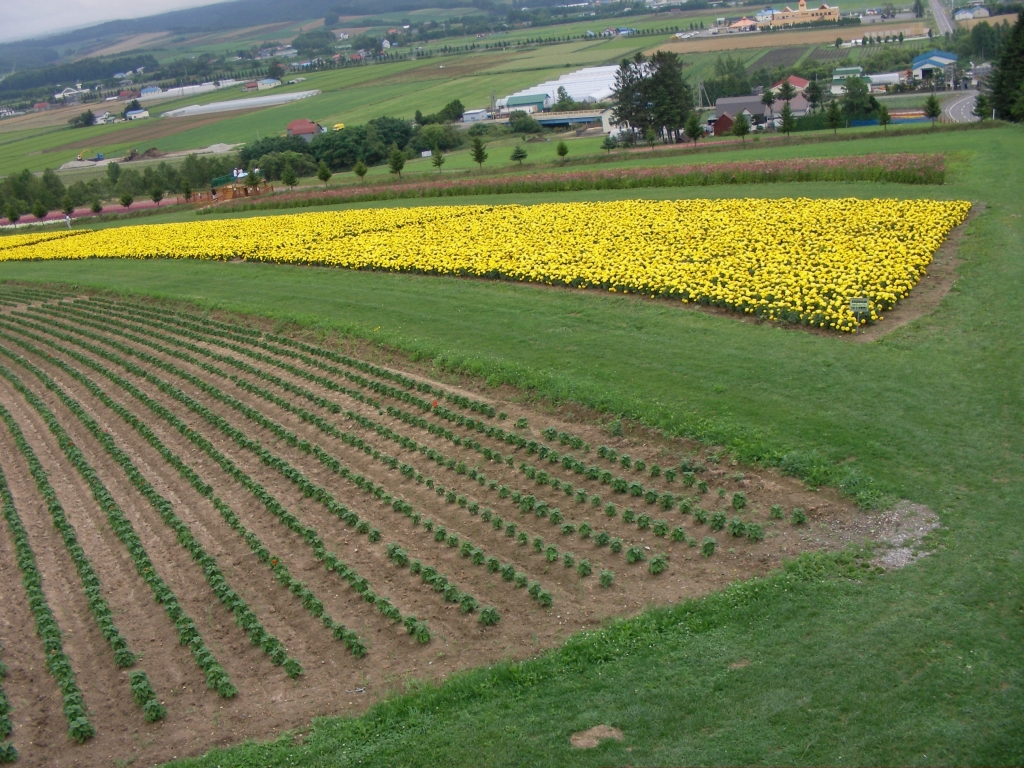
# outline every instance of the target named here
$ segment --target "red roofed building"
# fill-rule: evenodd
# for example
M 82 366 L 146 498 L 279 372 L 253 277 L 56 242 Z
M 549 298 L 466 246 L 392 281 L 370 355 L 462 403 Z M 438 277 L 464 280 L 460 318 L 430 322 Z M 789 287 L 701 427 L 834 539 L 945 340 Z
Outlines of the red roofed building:
M 735 120 L 736 119 L 727 112 L 719 116 L 715 121 L 713 125 L 713 136 L 723 136 L 728 135 L 731 133 Z
M 783 83 L 788 80 L 790 83 L 798 93 L 802 93 L 809 84 L 809 81 L 793 75 L 791 75 L 784 78 L 773 85 L 770 90 L 777 93 L 780 90 Z
M 290 122 L 287 126 L 286 132 L 289 137 L 300 137 L 310 143 L 316 134 L 324 133 L 326 129 L 314 122 L 307 119 L 297 119 Z

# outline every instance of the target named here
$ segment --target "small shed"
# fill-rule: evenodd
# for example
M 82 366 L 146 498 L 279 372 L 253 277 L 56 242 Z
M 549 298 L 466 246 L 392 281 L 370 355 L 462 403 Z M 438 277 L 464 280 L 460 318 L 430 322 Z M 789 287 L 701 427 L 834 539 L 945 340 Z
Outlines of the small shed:
M 327 131 L 324 127 L 314 122 L 307 119 L 302 118 L 291 121 L 286 128 L 286 132 L 289 137 L 299 137 L 310 143 L 316 135 Z
M 137 109 L 126 112 L 125 117 L 127 121 L 136 120 L 148 118 L 150 117 L 148 110 L 142 109 Z
M 727 112 L 718 116 L 713 125 L 713 136 L 722 136 L 729 135 L 731 132 L 736 119 L 730 114 Z

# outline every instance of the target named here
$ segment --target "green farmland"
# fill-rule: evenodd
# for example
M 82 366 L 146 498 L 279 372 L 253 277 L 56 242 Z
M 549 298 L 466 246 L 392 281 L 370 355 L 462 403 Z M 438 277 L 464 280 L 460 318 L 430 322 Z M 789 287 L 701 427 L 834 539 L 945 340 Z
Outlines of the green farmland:
M 437 376 L 485 392 L 494 386 L 556 414 L 564 403 L 579 403 L 585 418 L 624 418 L 721 449 L 721 460 L 780 466 L 813 484 L 834 485 L 884 508 L 904 499 L 934 509 L 943 526 L 925 539 L 927 555 L 906 568 L 877 573 L 854 567 L 854 554 L 806 554 L 769 575 L 681 605 L 651 607 L 640 615 L 581 633 L 550 653 L 454 675 L 441 685 L 407 680 L 396 694 L 357 717 L 321 718 L 295 732 L 173 763 L 182 766 L 561 766 L 705 764 L 1006 765 L 1024 762 L 1024 539 L 1021 504 L 1024 493 L 1024 295 L 1024 166 L 1021 127 L 928 133 L 805 145 L 752 144 L 724 153 L 616 161 L 653 164 L 905 152 L 942 152 L 948 175 L 944 186 L 812 183 L 509 196 L 508 202 L 702 196 L 966 199 L 977 207 L 956 246 L 956 279 L 947 295 L 925 315 L 870 342 L 805 332 L 685 309 L 676 303 L 500 282 L 250 264 L 112 260 L 0 264 L 0 280 L 57 283 L 170 299 L 276 321 L 277 326 L 365 340 L 370 353 L 400 368 L 414 359 Z M 588 751 L 571 747 L 570 735 L 604 723 L 625 734 Z M 530 144 L 531 159 L 547 159 L 548 145 Z M 490 196 L 456 202 L 498 203 Z M 194 220 L 188 213 L 162 220 Z

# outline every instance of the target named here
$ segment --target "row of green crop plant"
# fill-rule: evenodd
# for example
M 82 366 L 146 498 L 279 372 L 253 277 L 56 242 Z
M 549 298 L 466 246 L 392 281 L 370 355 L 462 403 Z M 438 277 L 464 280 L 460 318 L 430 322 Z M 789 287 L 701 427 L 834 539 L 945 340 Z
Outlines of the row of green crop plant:
M 474 428 L 510 442 L 526 447 L 528 451 L 539 450 L 543 452 L 547 450 L 545 446 L 540 446 L 534 441 L 528 441 L 521 436 L 511 432 L 506 433 L 503 429 L 488 426 L 482 423 L 467 419 L 458 414 L 446 412 L 452 420 L 457 420 L 467 427 Z M 629 509 L 623 512 L 624 522 L 630 523 L 636 520 L 641 531 L 652 527 L 657 536 L 669 536 L 669 527 L 667 521 L 651 521 L 648 515 L 635 516 Z M 410 439 L 396 434 L 381 425 L 373 423 L 369 419 L 347 411 L 345 415 L 353 416 L 368 428 L 373 428 L 380 434 L 384 434 L 401 443 L 404 447 L 413 448 L 421 447 Z M 610 544 L 613 551 L 619 552 L 623 551 L 621 540 L 612 539 L 607 532 L 598 532 L 594 537 L 595 542 L 599 547 L 606 543 Z M 470 439 L 461 440 L 449 431 L 439 427 L 430 430 L 436 434 L 441 434 L 459 444 L 467 444 L 471 447 L 481 448 L 479 443 Z M 458 502 L 474 512 L 479 508 L 478 504 L 469 500 L 450 491 L 446 493 L 442 489 L 441 493 L 452 502 Z M 303 394 L 306 398 L 326 407 L 327 401 L 307 391 L 290 384 L 282 382 L 290 391 Z M 571 445 L 588 449 L 582 442 L 580 438 L 557 432 L 552 438 L 557 437 L 562 444 Z M 439 464 L 450 465 L 449 469 L 458 469 L 454 460 L 444 457 L 431 449 L 427 449 L 428 458 L 434 458 Z M 412 417 L 419 426 L 426 424 L 426 420 L 402 412 L 398 409 L 389 407 L 389 415 L 405 415 L 407 420 Z M 686 536 L 685 532 L 677 526 L 672 532 L 672 539 L 679 541 L 685 540 L 695 545 L 695 540 Z M 411 398 L 425 410 L 441 410 L 421 399 L 413 397 L 403 392 L 407 401 Z M 591 529 L 588 523 L 582 523 L 579 529 L 580 535 L 586 538 L 590 536 Z M 522 495 L 503 486 L 499 490 L 499 494 L 504 497 L 510 494 Z M 690 512 L 692 506 L 692 502 L 688 499 L 681 502 L 682 511 Z M 542 515 L 547 512 L 548 504 L 541 502 L 535 506 Z M 636 548 L 629 548 L 625 550 L 629 559 L 631 551 L 634 562 L 638 560 Z M 576 528 L 571 524 L 564 524 L 562 528 L 563 533 L 570 533 Z M 556 509 L 553 518 L 555 524 L 561 523 L 562 519 L 561 514 Z M 533 472 L 532 468 L 521 463 L 520 468 L 530 476 Z M 606 508 L 606 514 L 615 515 L 615 506 L 608 504 Z M 408 471 L 410 467 L 406 464 L 402 469 L 403 473 L 410 477 L 414 474 Z M 552 555 L 552 547 L 549 545 L 544 548 L 549 559 Z M 526 543 L 527 539 L 526 533 L 520 532 L 521 543 Z M 222 361 L 232 362 L 228 356 L 216 356 Z M 340 407 L 332 403 L 331 412 L 338 412 Z M 532 508 L 529 502 L 533 497 L 528 495 L 523 502 Z M 203 349 L 195 345 L 186 345 L 202 353 Z M 259 370 L 245 364 L 241 364 L 251 371 Z M 737 500 L 743 498 L 741 493 L 734 498 L 734 505 Z M 265 361 L 274 362 L 273 358 L 266 358 L 260 355 Z M 184 331 L 187 335 L 194 336 L 196 332 Z M 597 468 L 588 468 L 593 475 Z M 393 469 L 394 460 L 388 457 Z M 234 380 L 238 383 L 237 377 L 228 377 Z M 573 559 L 572 554 L 568 553 L 569 560 Z M 514 499 L 515 503 L 520 503 L 520 499 Z M 552 458 L 557 459 L 557 451 Z M 466 471 L 464 466 L 461 466 L 462 472 Z M 489 515 L 491 511 L 487 510 L 485 514 Z M 469 470 L 474 475 L 476 470 Z M 752 530 L 757 530 L 756 523 Z M 300 372 L 293 368 L 292 372 Z M 311 377 L 307 372 L 306 377 Z M 587 572 L 585 568 L 581 572 Z M 757 540 L 756 534 L 753 538 Z M 500 459 L 500 454 L 496 458 Z M 318 379 L 321 377 L 312 377 Z
M 64 651 L 61 631 L 48 602 L 42 587 L 42 577 L 24 525 L 17 511 L 2 467 L 0 467 L 0 501 L 3 515 L 14 545 L 17 565 L 22 574 L 22 582 L 30 609 L 33 615 L 37 634 L 42 642 L 46 667 L 60 689 L 69 736 L 80 743 L 92 738 L 96 730 L 88 718 L 85 701 L 70 660 Z M 8 410 L 0 403 L 0 415 L 7 424 L 13 423 L 13 418 Z M 4 750 L 8 755 L 16 757 L 17 753 L 13 746 Z
M 466 474 L 466 467 L 430 448 L 395 432 L 389 428 L 357 413 L 344 411 L 348 417 L 411 450 L 418 450 L 441 465 L 455 470 L 457 474 Z M 348 433 L 343 433 L 328 422 L 295 406 L 281 398 L 265 391 L 234 376 L 230 376 L 208 365 L 194 359 L 190 361 L 218 375 L 226 376 L 237 384 L 270 400 L 282 407 L 297 413 L 306 421 L 314 424 L 322 431 L 342 439 L 351 444 L 353 439 Z M 441 486 L 435 489 L 447 501 L 469 509 L 472 514 L 480 509 L 478 503 Z M 540 517 L 548 517 L 548 506 L 542 502 L 535 506 L 527 503 L 534 498 L 527 495 L 521 503 L 519 498 L 514 498 L 515 503 L 528 506 L 522 511 L 536 511 Z M 622 548 L 605 532 L 599 532 L 593 541 L 599 546 L 610 542 L 614 552 L 621 552 Z M 412 466 L 403 463 L 399 471 L 423 484 L 424 479 Z M 290 391 L 300 391 L 305 397 L 326 406 L 328 401 L 307 391 L 290 384 Z M 396 458 L 374 452 L 374 456 L 394 470 L 398 462 Z M 551 512 L 550 521 L 557 526 L 564 518 L 556 508 Z M 178 343 L 202 354 L 212 354 L 194 344 Z M 486 477 L 470 468 L 469 473 L 483 485 L 486 481 Z M 589 534 L 589 526 L 582 524 L 580 533 L 586 538 Z M 154 346 L 153 341 L 137 337 L 136 342 Z M 526 532 L 520 532 L 520 543 L 525 544 L 528 540 Z M 589 574 L 589 568 L 584 566 L 577 570 L 583 575 Z M 427 487 L 436 487 L 432 478 L 426 478 Z M 508 494 L 508 489 L 503 485 L 500 492 L 503 498 Z M 217 356 L 221 361 L 234 362 L 227 356 Z M 561 526 L 564 534 L 568 528 L 576 529 L 569 524 Z M 182 354 L 171 350 L 164 351 L 177 357 Z M 335 403 L 332 412 L 338 412 L 339 408 Z M 571 553 L 566 553 L 570 560 L 575 559 Z M 355 447 L 364 447 L 361 440 Z M 521 496 L 518 492 L 513 491 L 515 497 Z M 241 363 L 246 368 L 252 369 L 247 364 Z M 490 515 L 490 510 L 485 510 L 485 515 Z M 124 331 L 112 331 L 123 335 Z
M 178 400 L 216 426 L 241 447 L 251 450 L 266 465 L 275 469 L 298 486 L 304 496 L 313 498 L 322 503 L 331 511 L 373 542 L 381 541 L 381 532 L 342 504 L 338 503 L 326 489 L 309 481 L 301 472 L 248 437 L 225 420 L 172 386 L 148 372 L 101 349 L 77 342 L 85 348 L 123 366 L 128 370 L 156 384 L 162 391 Z M 397 620 L 402 615 L 385 598 L 377 597 L 360 577 L 349 581 L 363 595 L 364 599 L 375 604 L 384 615 Z M 409 632 L 425 643 L 430 637 L 425 623 L 407 616 L 403 622 Z M 79 328 L 77 332 L 115 346 L 157 365 L 165 366 L 169 364 L 88 332 L 84 332 Z M 449 590 L 445 594 L 446 599 L 474 609 L 480 602 L 470 595 L 459 591 L 454 594 Z M 385 496 L 382 488 L 364 481 L 360 487 L 377 498 L 390 502 L 390 495 Z M 202 385 L 210 394 L 217 394 L 219 390 L 182 371 L 181 374 Z M 340 473 L 349 472 L 355 479 L 359 476 L 339 464 L 331 467 Z M 279 436 L 290 434 L 277 424 Z M 297 437 L 293 436 L 290 442 L 302 449 Z M 286 521 L 295 526 L 302 526 L 298 519 Z M 74 342 L 72 337 L 56 334 L 61 338 Z M 334 459 L 324 452 L 321 458 Z M 319 536 L 311 543 L 319 543 Z M 268 419 L 267 424 L 276 424 Z
M 48 345 L 58 351 L 73 357 L 109 379 L 166 420 L 184 436 L 190 439 L 213 459 L 234 479 L 239 482 L 290 530 L 299 535 L 313 550 L 314 557 L 329 571 L 335 572 L 383 615 L 393 620 L 408 620 L 387 599 L 374 593 L 368 581 L 327 549 L 315 528 L 306 525 L 284 508 L 276 499 L 220 452 L 204 437 L 190 428 L 168 410 L 131 384 L 89 358 L 41 337 L 34 336 L 23 329 L 17 331 Z M 277 579 L 299 597 L 310 610 L 316 610 L 318 606 L 315 596 L 283 568 L 278 558 L 269 555 L 268 561 Z M 366 654 L 365 646 L 354 633 L 337 622 L 332 627 L 333 636 L 343 641 L 352 653 L 358 657 Z M 27 327 L 45 332 L 49 330 L 28 322 Z M 75 338 L 62 334 L 54 335 L 76 344 Z M 3 327 L 13 330 L 10 326 L 3 323 Z
M 18 753 L 13 743 L 7 741 L 13 731 L 13 726 L 10 717 L 11 708 L 3 687 L 3 681 L 7 678 L 8 670 L 2 659 L 3 646 L 0 642 L 0 763 L 14 763 L 18 757 Z M 0 470 L 0 482 L 5 483 L 5 478 L 2 478 L 2 470 Z
M 137 313 L 158 320 L 166 320 L 170 314 L 175 321 L 171 328 L 187 328 L 211 335 L 217 335 L 228 340 L 245 341 L 258 341 L 261 337 L 267 341 L 293 348 L 318 358 L 323 358 L 360 372 L 399 384 L 409 390 L 417 391 L 489 417 L 497 416 L 497 412 L 491 404 L 455 393 L 430 383 L 407 376 L 339 352 L 267 332 L 256 336 L 251 331 L 240 326 L 212 321 L 202 317 L 182 312 L 157 312 L 132 304 L 130 309 Z M 125 305 L 107 301 L 92 299 L 108 306 L 117 306 L 124 309 Z M 265 350 L 280 354 L 287 354 L 283 350 L 261 345 Z
M 90 416 L 81 404 L 71 397 L 44 372 L 19 355 L 0 347 L 0 351 L 36 376 L 47 389 L 51 390 L 97 441 L 125 474 L 135 489 L 145 498 L 167 526 L 174 532 L 176 541 L 200 567 L 207 583 L 220 601 L 233 615 L 236 623 L 248 636 L 251 643 L 264 651 L 275 665 L 280 665 L 292 679 L 302 673 L 302 666 L 297 659 L 289 657 L 283 643 L 266 629 L 243 597 L 230 586 L 215 558 L 205 550 L 186 523 L 176 514 L 170 501 L 160 495 L 135 464 L 127 452 L 118 447 L 112 435 Z
M 130 650 L 126 640 L 114 623 L 113 614 L 107 601 L 103 596 L 101 582 L 77 539 L 77 535 L 56 495 L 45 470 L 34 451 L 15 422 L 8 419 L 9 414 L 1 414 L 19 450 L 27 462 L 31 474 L 51 516 L 54 527 L 60 535 L 79 576 L 92 614 L 104 638 L 111 646 L 115 664 L 120 667 L 131 667 L 137 658 Z M 142 709 L 146 720 L 152 722 L 164 719 L 167 711 L 153 692 L 146 700 L 137 702 Z M 137 677 L 148 679 L 144 671 L 140 670 L 132 673 Z
M 0 365 L 0 372 L 25 398 L 47 425 L 69 462 L 86 482 L 99 506 L 105 513 L 112 529 L 125 546 L 138 573 L 150 587 L 157 602 L 164 607 L 177 631 L 181 644 L 188 647 L 197 663 L 205 674 L 208 686 L 224 698 L 231 698 L 238 693 L 226 672 L 206 645 L 194 621 L 183 609 L 176 595 L 157 573 L 154 565 L 131 523 L 107 488 L 99 479 L 98 475 L 46 405 L 7 368 Z
M 149 338 L 132 337 L 120 328 L 107 330 L 190 362 L 220 376 L 228 378 L 241 387 L 255 393 L 296 414 L 322 431 L 366 452 L 392 470 L 397 469 L 404 475 L 432 488 L 448 502 L 469 509 L 472 515 L 480 509 L 479 504 L 436 484 L 432 478 L 424 478 L 414 467 L 373 449 L 359 437 L 338 429 L 335 425 L 294 405 L 288 401 L 236 376 L 230 375 L 204 362 L 184 355 L 180 352 L 161 347 Z M 357 413 L 345 411 L 347 415 L 368 429 L 372 429 L 411 450 L 419 450 L 442 465 L 456 466 L 454 460 L 445 458 L 428 447 L 395 432 L 389 428 Z M 422 517 L 406 502 L 395 502 L 395 508 L 406 513 L 418 524 Z M 334 465 L 334 459 L 328 455 L 318 455 L 322 462 L 349 479 L 353 476 Z M 201 354 L 209 354 L 205 348 L 179 341 L 180 345 L 188 347 Z M 446 537 L 450 546 L 458 546 L 459 538 L 453 534 Z M 582 575 L 589 575 L 589 564 L 584 564 L 577 571 Z M 306 396 L 315 401 L 327 402 L 310 392 L 305 391 Z M 528 543 L 527 533 L 520 532 L 520 544 Z M 552 518 L 554 524 L 561 522 L 561 516 L 556 510 Z M 506 563 L 502 571 L 514 573 L 514 567 Z M 609 535 L 598 536 L 597 542 L 609 542 Z M 511 536 L 515 535 L 515 524 L 510 523 L 511 532 L 505 531 Z M 232 362 L 228 356 L 218 356 L 221 361 Z M 501 517 L 495 516 L 496 527 L 500 527 Z M 311 452 L 318 454 L 323 450 L 315 446 Z M 490 519 L 490 510 L 484 510 L 485 518 Z M 488 563 L 497 562 L 496 558 L 485 558 Z M 80 319 L 79 324 L 95 325 Z M 486 479 L 481 475 L 478 480 L 483 483 Z M 462 542 L 473 549 L 471 542 Z M 390 494 L 384 500 L 390 504 Z M 248 364 L 238 362 L 248 369 Z M 441 541 L 439 537 L 435 534 L 435 540 Z M 567 553 L 570 560 L 575 557 Z M 475 476 L 475 470 L 469 470 Z
M 324 465 L 365 492 L 391 506 L 431 531 L 432 522 L 425 519 L 407 502 L 393 498 L 384 487 L 368 481 L 321 447 L 300 439 L 281 425 L 201 379 L 169 363 L 108 339 L 103 339 L 108 346 L 113 346 L 180 377 L 240 412 L 306 454 L 312 454 Z M 249 384 L 279 406 L 296 412 L 328 433 L 365 452 L 393 468 L 397 468 L 398 460 L 367 447 L 365 441 L 350 433 L 344 432 L 316 416 L 267 391 Z M 437 591 L 442 593 L 447 601 L 459 603 L 466 612 L 475 611 L 480 602 L 473 597 L 460 591 L 445 577 L 438 575 L 427 582 Z M 300 473 L 282 460 L 267 462 L 295 482 L 301 482 Z M 136 337 L 117 329 L 118 335 L 179 357 L 183 354 L 164 348 L 148 339 Z M 334 501 L 328 492 L 318 486 L 310 494 L 309 487 L 302 487 L 303 493 L 327 504 Z M 222 377 L 238 379 L 206 363 L 184 355 L 186 360 Z M 355 516 L 356 531 L 368 534 L 372 541 L 380 540 L 380 532 L 375 529 L 363 530 L 369 525 Z M 77 332 L 89 336 L 95 336 L 81 330 L 81 325 L 96 326 L 111 333 L 110 327 L 80 319 Z M 247 438 L 240 433 L 231 435 L 240 446 Z M 544 604 L 550 604 L 550 594 L 544 593 L 538 599 Z M 227 423 L 218 417 L 216 425 L 223 430 Z M 498 615 L 493 609 L 487 615 L 493 619 Z M 425 635 L 421 628 L 416 633 L 418 638 Z M 435 533 L 434 541 L 441 541 Z M 67 327 L 57 322 L 56 327 Z
M 212 486 L 206 482 L 163 443 L 151 428 L 121 404 L 109 397 L 103 389 L 70 365 L 23 340 L 0 332 L 0 337 L 18 344 L 32 354 L 45 357 L 49 363 L 58 367 L 81 383 L 94 396 L 132 427 L 202 496 L 210 500 L 228 526 L 242 538 L 260 561 L 272 570 L 277 581 L 290 591 L 300 603 L 338 639 L 345 641 L 350 650 L 359 655 L 365 654 L 365 647 L 355 633 L 333 620 L 324 608 L 323 603 L 308 586 L 293 577 L 279 556 L 272 554 L 255 533 L 247 529 L 232 508 L 216 495 Z M 168 412 L 174 421 L 172 425 L 179 429 L 190 430 L 185 424 Z M 259 635 L 252 628 L 250 637 Z M 157 403 L 153 403 L 159 408 L 165 410 Z
M 16 422 L 4 413 L 3 418 L 16 445 L 26 462 L 37 489 L 43 499 L 52 521 L 79 576 L 92 615 L 104 638 L 111 647 L 116 667 L 132 667 L 136 661 L 135 655 L 129 648 L 127 641 L 115 624 L 113 613 L 103 593 L 101 580 L 78 541 L 76 532 L 69 520 L 48 478 L 48 474 Z

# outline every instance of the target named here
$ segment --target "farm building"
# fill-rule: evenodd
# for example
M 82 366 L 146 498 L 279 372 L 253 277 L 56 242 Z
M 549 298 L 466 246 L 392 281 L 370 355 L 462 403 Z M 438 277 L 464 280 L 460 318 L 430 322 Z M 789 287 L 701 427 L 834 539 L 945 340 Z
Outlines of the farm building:
M 561 76 L 556 80 L 548 81 L 498 100 L 497 107 L 502 110 L 522 109 L 527 106 L 533 106 L 535 111 L 547 110 L 556 102 L 558 89 L 562 86 L 574 101 L 592 103 L 609 99 L 614 91 L 615 76 L 618 70 L 617 66 L 607 66 L 586 68 Z
M 142 109 L 137 109 L 126 112 L 125 119 L 130 121 L 133 120 L 145 119 L 150 117 L 148 110 Z
M 326 129 L 320 125 L 307 119 L 302 118 L 291 121 L 287 126 L 285 131 L 289 137 L 299 137 L 310 143 L 316 135 L 326 132 Z
M 758 27 L 757 22 L 744 16 L 739 20 L 729 25 L 729 32 L 751 32 L 756 31 Z
M 920 55 L 913 60 L 910 69 L 914 80 L 927 80 L 947 73 L 951 73 L 955 66 L 958 58 L 956 54 L 936 50 L 932 50 Z
M 833 70 L 830 90 L 833 95 L 842 95 L 845 91 L 845 80 L 850 77 L 862 77 L 864 73 L 863 67 L 857 66 L 852 66 L 850 67 L 840 67 Z
M 772 85 L 770 90 L 776 93 L 779 92 L 784 82 L 788 81 L 798 93 L 802 93 L 809 84 L 809 81 L 794 75 L 790 75 Z
M 740 114 L 744 114 L 753 121 L 763 120 L 769 112 L 768 106 L 762 104 L 760 96 L 752 95 L 753 96 L 730 97 L 723 97 L 716 100 L 715 109 L 716 118 L 729 114 L 734 118 Z
M 808 8 L 806 0 L 799 0 L 798 8 L 795 10 L 788 6 L 781 11 L 772 11 L 770 18 L 764 21 L 759 21 L 759 26 L 768 27 L 787 26 L 814 22 L 829 21 L 839 22 L 839 6 L 831 6 L 823 2 L 816 8 Z
M 265 78 L 257 81 L 257 90 L 268 90 L 281 85 L 281 81 L 273 78 Z
M 481 120 L 485 120 L 489 118 L 489 111 L 486 109 L 476 109 L 463 111 L 462 122 L 467 123 L 472 122 L 476 122 Z
M 718 116 L 713 123 L 713 136 L 725 136 L 731 133 L 735 120 L 734 116 L 726 112 Z
M 885 90 L 886 86 L 894 85 L 898 85 L 906 78 L 899 72 L 886 73 L 867 75 L 863 78 L 869 82 L 872 91 Z
M 150 96 L 161 93 L 161 88 L 154 86 L 144 87 L 140 92 L 140 96 Z

